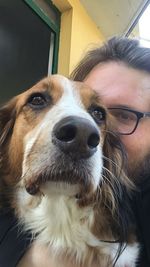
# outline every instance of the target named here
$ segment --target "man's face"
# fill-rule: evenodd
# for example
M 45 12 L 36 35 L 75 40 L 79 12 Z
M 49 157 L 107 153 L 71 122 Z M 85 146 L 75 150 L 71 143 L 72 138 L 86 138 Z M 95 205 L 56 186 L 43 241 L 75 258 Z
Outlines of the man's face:
M 108 62 L 103 64 L 97 65 L 89 74 L 85 79 L 85 83 L 90 86 L 97 91 L 100 95 L 104 103 L 108 108 L 117 107 L 122 107 L 131 109 L 142 112 L 150 112 L 150 75 L 143 71 L 138 70 L 131 68 L 127 66 L 122 63 L 112 62 Z M 145 118 L 140 120 L 137 128 L 133 134 L 129 135 L 121 135 L 121 139 L 125 146 L 127 151 L 129 162 L 129 167 L 133 170 L 135 170 L 143 164 L 145 159 L 150 156 L 150 118 Z

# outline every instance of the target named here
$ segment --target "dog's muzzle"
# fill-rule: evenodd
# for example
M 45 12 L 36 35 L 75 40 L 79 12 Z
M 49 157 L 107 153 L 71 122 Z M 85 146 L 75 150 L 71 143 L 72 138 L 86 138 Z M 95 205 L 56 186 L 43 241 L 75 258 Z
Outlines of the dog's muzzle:
M 98 145 L 100 141 L 100 136 L 98 130 L 93 123 L 89 120 L 81 117 L 75 116 L 68 116 L 60 121 L 56 124 L 53 130 L 52 139 L 53 144 L 57 146 L 62 152 L 76 159 L 80 159 L 87 158 L 91 157 L 96 151 Z
M 56 123 L 52 131 L 52 135 L 53 151 L 52 155 L 47 166 L 32 175 L 31 178 L 26 180 L 25 185 L 26 189 L 29 194 L 34 195 L 39 191 L 40 187 L 42 187 L 42 193 L 45 188 L 44 186 L 46 182 L 56 183 L 56 190 L 58 192 L 59 182 L 63 188 L 63 192 L 68 192 L 69 185 L 78 186 L 77 194 L 87 194 L 95 188 L 94 181 L 99 179 L 101 171 L 100 162 L 101 152 L 92 160 L 98 150 L 99 145 L 100 141 L 100 136 L 98 127 L 93 122 L 88 119 L 82 117 L 76 116 L 67 116 Z M 95 166 L 97 167 L 95 172 Z

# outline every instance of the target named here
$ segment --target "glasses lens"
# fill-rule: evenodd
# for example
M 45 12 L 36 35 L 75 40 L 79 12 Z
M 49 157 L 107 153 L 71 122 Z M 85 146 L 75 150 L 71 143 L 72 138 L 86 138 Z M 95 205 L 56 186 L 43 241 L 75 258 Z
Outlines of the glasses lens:
M 117 130 L 120 134 L 128 134 L 132 133 L 136 126 L 137 122 L 137 118 L 136 114 L 131 111 L 121 109 L 117 108 L 119 109 L 110 109 L 111 114 L 115 117 L 116 120 Z

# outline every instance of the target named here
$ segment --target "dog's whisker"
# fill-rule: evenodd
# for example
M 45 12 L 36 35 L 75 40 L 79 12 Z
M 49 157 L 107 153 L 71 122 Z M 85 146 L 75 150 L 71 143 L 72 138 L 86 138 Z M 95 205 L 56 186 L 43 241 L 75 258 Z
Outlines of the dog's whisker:
M 103 155 L 103 159 L 109 162 L 113 165 L 118 168 L 119 171 L 121 171 L 121 166 L 120 166 L 115 162 L 111 159 Z
M 110 205 L 111 203 L 112 205 L 113 206 L 109 205 L 111 206 L 109 208 L 113 210 L 115 209 L 116 208 L 118 200 L 118 194 L 115 189 L 114 186 L 107 177 L 103 176 L 103 189 L 105 199 L 104 197 L 105 202 L 107 202 L 109 198 Z M 107 187 L 104 186 L 107 185 Z M 109 195 L 110 197 L 110 198 L 108 197 Z M 115 191 L 115 195 L 114 193 Z M 113 207 L 115 208 L 113 208 L 113 209 L 112 208 Z M 108 207 L 108 204 L 107 205 Z
M 110 179 L 111 181 L 111 178 L 113 182 L 117 185 L 118 185 L 118 189 L 121 185 L 122 181 L 119 180 L 119 177 L 117 177 L 111 172 L 113 171 L 108 170 L 108 167 L 107 169 L 104 165 L 103 167 L 104 173 L 106 173 Z

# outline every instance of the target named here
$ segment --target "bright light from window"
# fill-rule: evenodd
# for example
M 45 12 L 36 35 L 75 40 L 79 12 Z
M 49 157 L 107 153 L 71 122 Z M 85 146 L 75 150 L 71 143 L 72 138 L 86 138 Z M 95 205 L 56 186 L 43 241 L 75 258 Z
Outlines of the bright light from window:
M 142 45 L 146 47 L 149 47 L 150 49 L 150 4 L 146 9 L 143 14 L 139 20 L 139 34 L 141 46 Z

